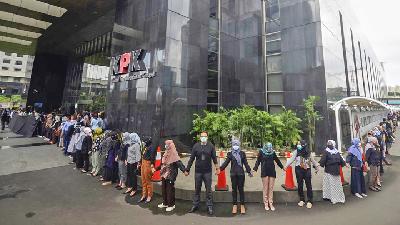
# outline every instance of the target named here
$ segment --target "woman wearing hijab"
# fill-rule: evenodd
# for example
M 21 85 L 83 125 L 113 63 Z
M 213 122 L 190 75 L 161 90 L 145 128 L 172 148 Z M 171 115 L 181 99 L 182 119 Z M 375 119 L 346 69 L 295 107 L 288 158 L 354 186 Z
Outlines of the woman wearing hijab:
M 178 153 L 175 146 L 174 142 L 171 140 L 165 140 L 165 148 L 166 150 L 162 158 L 161 166 L 160 166 L 154 170 L 161 170 L 160 172 L 162 179 L 162 190 L 163 202 L 157 206 L 160 208 L 166 208 L 167 213 L 175 209 L 175 189 L 174 184 L 178 175 L 178 167 L 183 174 L 186 169 L 181 161 Z
M 295 161 L 295 171 L 298 188 L 298 193 L 300 201 L 299 200 L 298 206 L 303 207 L 305 203 L 305 198 L 303 188 L 303 184 L 306 183 L 307 195 L 307 202 L 306 206 L 308 209 L 312 208 L 313 200 L 313 195 L 311 177 L 312 179 L 311 167 L 313 166 L 316 170 L 316 174 L 318 171 L 319 165 L 314 159 L 314 158 L 310 153 L 307 148 L 307 143 L 303 140 L 299 142 L 296 147 L 296 150 L 292 152 L 292 157 L 287 161 L 286 166 L 286 170 Z
M 83 130 L 82 142 L 81 153 L 80 151 L 83 167 L 84 168 L 80 171 L 83 173 L 87 173 L 89 169 L 89 153 L 92 149 L 92 142 L 93 144 L 92 135 L 92 131 L 89 127 L 85 127 Z
M 104 134 L 104 140 L 101 142 L 100 147 L 100 151 L 99 156 L 100 154 L 99 166 L 101 169 L 100 181 L 104 181 L 105 165 L 108 154 L 108 152 L 112 146 L 113 141 L 112 136 L 114 133 L 113 131 L 107 130 Z
M 271 143 L 268 143 L 263 146 L 263 148 L 259 151 L 255 165 L 253 169 L 255 171 L 257 171 L 260 164 L 261 164 L 261 175 L 263 186 L 263 199 L 266 212 L 267 210 L 275 211 L 275 207 L 273 205 L 273 190 L 276 176 L 275 163 L 282 169 L 285 170 L 281 162 L 277 156 L 275 152 Z
M 92 162 L 92 168 L 91 175 L 93 176 L 97 176 L 101 169 L 100 165 L 100 147 L 101 143 L 104 139 L 102 133 L 102 129 L 98 127 L 99 128 L 94 129 L 93 135 L 93 139 L 92 156 L 91 154 Z
M 367 139 L 367 143 L 365 147 L 366 151 L 366 156 L 365 156 L 369 172 L 370 177 L 369 178 L 369 189 L 376 192 L 381 190 L 380 186 L 379 185 L 379 172 L 380 158 L 380 154 L 378 150 L 377 151 L 378 142 L 377 138 L 372 136 L 373 135 L 372 131 L 369 131 Z
M 109 185 L 118 180 L 118 164 L 116 160 L 116 157 L 118 153 L 120 146 L 120 144 L 118 138 L 118 134 L 117 132 L 113 132 L 111 136 L 111 139 L 109 145 L 105 146 L 107 147 L 109 146 L 105 163 L 103 177 L 104 182 L 101 184 L 104 186 Z
M 344 167 L 346 164 L 339 152 L 335 147 L 335 141 L 331 140 L 328 140 L 326 150 L 325 150 L 321 159 L 319 162 L 320 166 L 325 168 L 325 172 L 323 178 L 323 199 L 330 200 L 334 204 L 339 203 L 345 203 L 345 196 L 344 194 L 340 176 L 340 167 Z
M 118 169 L 119 180 L 119 184 L 115 187 L 119 190 L 121 190 L 125 188 L 126 187 L 127 171 L 126 158 L 127 160 L 127 152 L 129 140 L 129 135 L 131 135 L 127 132 L 126 132 L 122 134 L 122 144 L 120 150 L 117 155 Z
M 245 166 L 247 174 L 252 177 L 251 169 L 247 161 L 246 155 L 240 148 L 240 140 L 232 140 L 232 150 L 227 155 L 225 162 L 220 166 L 220 170 L 225 170 L 225 169 L 231 161 L 231 165 L 230 174 L 232 186 L 232 196 L 233 202 L 232 214 L 237 214 L 237 193 L 239 190 L 241 209 L 241 214 L 245 214 L 246 211 L 245 206 L 244 183 L 245 185 L 245 172 L 242 166 Z
M 351 167 L 351 191 L 356 197 L 360 198 L 367 197 L 366 193 L 365 182 L 363 172 L 363 166 L 362 151 L 360 139 L 356 138 L 355 137 L 352 141 L 352 146 L 349 147 L 348 152 L 348 156 L 346 157 L 346 161 Z
M 141 171 L 142 191 L 142 196 L 139 202 L 142 202 L 146 200 L 146 202 L 150 202 L 153 196 L 153 184 L 151 179 L 153 175 L 152 169 L 154 169 L 154 167 L 156 156 L 157 153 L 155 148 L 152 145 L 152 138 L 148 137 L 144 139 L 144 144 L 143 155 L 142 160 L 140 164 Z
M 128 138 L 129 138 L 128 142 L 127 143 L 127 157 L 125 163 L 127 167 L 127 179 L 126 184 L 128 188 L 126 192 L 125 192 L 127 195 L 129 192 L 131 197 L 135 195 L 137 191 L 137 173 L 138 165 L 141 159 L 141 148 L 140 146 L 141 142 L 139 136 L 135 133 L 131 133 Z M 150 198 L 148 202 L 150 202 L 152 198 Z

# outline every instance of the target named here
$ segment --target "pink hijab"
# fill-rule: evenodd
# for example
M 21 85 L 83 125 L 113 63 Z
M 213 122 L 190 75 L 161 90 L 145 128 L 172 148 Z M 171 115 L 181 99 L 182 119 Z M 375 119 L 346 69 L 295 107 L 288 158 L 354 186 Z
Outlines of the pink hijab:
M 167 165 L 171 164 L 180 160 L 180 158 L 175 146 L 174 142 L 171 140 L 166 140 L 165 143 L 168 147 L 162 158 L 162 163 L 163 165 Z

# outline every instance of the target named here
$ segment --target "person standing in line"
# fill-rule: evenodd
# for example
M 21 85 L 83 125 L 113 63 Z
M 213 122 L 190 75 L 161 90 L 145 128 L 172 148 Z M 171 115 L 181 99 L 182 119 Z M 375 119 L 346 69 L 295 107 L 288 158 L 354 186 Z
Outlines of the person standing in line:
M 360 198 L 367 197 L 366 193 L 365 182 L 363 172 L 363 161 L 362 156 L 363 154 L 360 139 L 356 138 L 355 137 L 352 141 L 352 146 L 350 146 L 348 150 L 348 154 L 346 158 L 346 163 L 348 163 L 351 167 L 351 191 L 356 197 Z
M 372 136 L 372 131 L 369 131 L 367 139 L 367 143 L 365 147 L 366 151 L 366 156 L 365 156 L 367 164 L 367 170 L 369 170 L 369 189 L 376 192 L 381 191 L 381 189 L 378 183 L 379 175 L 380 152 L 377 150 L 378 142 L 377 138 Z
M 303 207 L 305 203 L 305 198 L 303 188 L 304 183 L 306 184 L 307 194 L 307 202 L 306 206 L 308 209 L 312 208 L 313 201 L 312 178 L 311 167 L 315 167 L 317 174 L 319 170 L 319 165 L 311 154 L 307 147 L 307 144 L 305 140 L 299 141 L 296 147 L 296 150 L 292 152 L 292 157 L 287 161 L 285 169 L 287 169 L 295 161 L 295 171 L 298 188 L 298 195 L 300 200 L 297 206 Z
M 101 184 L 104 186 L 109 185 L 117 181 L 118 179 L 118 165 L 116 155 L 117 155 L 119 150 L 120 150 L 120 143 L 118 139 L 118 137 L 119 133 L 114 131 L 111 136 L 111 142 L 109 146 L 110 146 L 107 152 L 107 157 L 105 163 L 103 175 L 103 180 L 105 181 Z
M 92 131 L 89 127 L 85 127 L 83 130 L 82 143 L 81 152 L 81 158 L 83 163 L 83 169 L 80 171 L 83 173 L 87 173 L 89 170 L 89 153 L 92 149 L 93 140 L 92 139 Z
M 323 178 L 323 199 L 330 200 L 332 204 L 341 203 L 345 203 L 345 197 L 341 181 L 340 172 L 340 167 L 346 166 L 346 164 L 339 152 L 335 147 L 335 141 L 331 140 L 328 140 L 326 150 L 325 150 L 321 159 L 319 162 L 320 166 L 325 168 L 325 172 Z
M 93 131 L 93 139 L 92 156 L 91 154 L 92 162 L 92 166 L 91 175 L 93 176 L 97 176 L 101 169 L 100 165 L 100 147 L 101 143 L 104 139 L 104 135 L 102 135 L 102 129 L 99 127 Z
M 214 146 L 208 142 L 208 136 L 207 132 L 202 132 L 200 135 L 200 143 L 197 143 L 193 146 L 190 158 L 186 169 L 185 176 L 189 176 L 190 169 L 195 159 L 196 160 L 195 171 L 195 193 L 193 199 L 193 205 L 189 212 L 189 213 L 193 213 L 199 209 L 200 199 L 200 195 L 202 183 L 204 182 L 206 190 L 207 208 L 207 212 L 209 215 L 213 215 L 213 203 L 211 186 L 212 180 L 212 166 L 211 161 L 215 166 L 217 176 L 220 172 L 219 167 L 217 161 L 216 152 Z
M 127 158 L 125 162 L 125 163 L 127 167 L 127 179 L 126 184 L 128 188 L 126 192 L 124 193 L 128 194 L 128 192 L 132 198 L 136 193 L 138 188 L 137 181 L 138 169 L 138 165 L 141 159 L 141 152 L 140 141 L 141 143 L 140 137 L 136 134 L 138 133 L 132 133 L 130 134 L 129 135 L 129 140 L 127 146 Z M 148 202 L 152 201 L 150 199 Z
M 153 184 L 151 179 L 153 175 L 152 168 L 153 170 L 157 153 L 156 150 L 152 145 L 152 139 L 149 137 L 144 139 L 144 144 L 143 155 L 142 160 L 139 167 L 141 168 L 142 193 L 142 197 L 141 198 L 138 202 L 142 202 L 146 200 L 146 202 L 150 202 L 153 196 Z
M 120 184 L 116 185 L 116 189 L 121 190 L 125 188 L 126 187 L 127 173 L 127 166 L 126 161 L 127 157 L 127 153 L 129 145 L 129 135 L 131 135 L 127 132 L 126 132 L 122 134 L 122 142 L 120 150 L 117 154 L 118 170 L 119 179 L 119 183 Z
M 283 170 L 285 170 L 281 162 L 277 156 L 273 148 L 272 143 L 268 143 L 263 146 L 263 148 L 259 151 L 255 165 L 253 169 L 255 171 L 257 171 L 260 164 L 261 164 L 261 175 L 263 186 L 263 195 L 264 207 L 266 211 L 275 211 L 275 207 L 273 205 L 273 192 L 276 176 L 275 163 Z
M 243 166 L 246 168 L 246 172 L 252 177 L 251 169 L 248 163 L 247 158 L 245 152 L 241 151 L 240 146 L 240 140 L 232 140 L 232 147 L 231 152 L 228 153 L 226 159 L 220 168 L 221 171 L 225 169 L 231 161 L 230 175 L 232 186 L 232 204 L 233 202 L 232 214 L 237 214 L 237 194 L 239 191 L 240 198 L 241 214 L 246 214 L 244 186 L 245 182 L 245 172 Z
M 166 211 L 169 212 L 173 211 L 175 208 L 175 188 L 174 184 L 178 175 L 178 169 L 184 173 L 186 169 L 182 162 L 176 149 L 175 145 L 172 140 L 165 140 L 165 148 L 166 150 L 162 158 L 162 162 L 160 166 L 154 169 L 153 168 L 153 172 L 160 170 L 160 174 L 162 178 L 162 192 L 163 202 L 157 206 L 159 208 L 166 208 Z
M 10 112 L 9 110 L 5 108 L 5 110 L 4 108 L 1 114 L 1 130 L 5 130 L 5 126 L 7 122 L 8 125 L 10 116 Z

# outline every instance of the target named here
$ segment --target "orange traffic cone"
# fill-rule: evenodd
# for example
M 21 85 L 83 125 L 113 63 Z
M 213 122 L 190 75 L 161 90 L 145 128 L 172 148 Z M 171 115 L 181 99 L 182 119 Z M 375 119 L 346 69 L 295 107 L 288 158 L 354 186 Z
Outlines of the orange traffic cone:
M 157 152 L 155 163 L 155 168 L 159 167 L 161 164 L 161 150 L 159 146 L 158 145 Z M 157 182 L 161 181 L 160 170 L 157 171 L 153 174 L 152 179 L 153 182 Z
M 228 191 L 229 189 L 227 183 L 226 185 L 226 181 L 225 170 L 222 170 L 218 176 L 217 186 L 216 184 L 215 187 L 215 191 Z M 219 162 L 220 167 L 223 163 L 224 159 L 224 152 L 222 151 L 220 151 Z
M 349 183 L 345 181 L 343 171 L 341 165 L 340 167 L 340 174 L 342 186 L 348 185 Z
M 296 191 L 297 189 L 297 188 L 294 184 L 293 174 L 292 167 L 293 166 L 290 166 L 286 169 L 285 184 L 280 185 L 287 191 Z M 291 156 L 291 154 L 290 152 L 286 152 L 286 157 L 288 160 Z

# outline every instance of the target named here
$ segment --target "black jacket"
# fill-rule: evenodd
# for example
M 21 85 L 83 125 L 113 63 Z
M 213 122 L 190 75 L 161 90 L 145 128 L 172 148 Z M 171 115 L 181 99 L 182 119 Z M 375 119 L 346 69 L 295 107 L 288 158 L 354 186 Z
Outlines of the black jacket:
M 368 162 L 368 166 L 379 166 L 380 164 L 380 152 L 377 150 L 373 150 L 375 149 L 371 148 L 366 151 L 366 161 Z
M 356 169 L 360 170 L 362 169 L 362 165 L 363 165 L 361 161 L 359 161 L 357 157 L 351 153 L 350 152 L 346 158 L 346 162 L 350 164 L 351 167 Z
M 325 168 L 325 172 L 334 176 L 340 175 L 340 167 L 344 167 L 346 164 L 342 157 L 339 153 L 335 154 L 332 154 L 327 151 L 326 150 L 323 154 L 323 155 L 319 162 L 320 166 Z
M 261 164 L 261 177 L 272 177 L 276 178 L 275 162 L 282 170 L 283 168 L 283 166 L 281 162 L 277 156 L 275 152 L 274 153 L 270 155 L 266 155 L 260 150 L 257 157 L 257 160 L 253 169 L 255 171 L 257 171 L 260 164 Z
M 175 182 L 178 175 L 178 168 L 183 172 L 185 172 L 186 169 L 183 163 L 179 160 L 179 161 L 173 163 L 169 165 L 171 168 L 171 172 L 168 177 L 167 180 L 169 180 L 173 182 Z M 161 170 L 161 165 L 155 168 L 157 171 L 160 170 Z
M 217 165 L 217 160 L 215 148 L 214 147 L 211 143 L 207 142 L 207 144 L 205 145 L 201 145 L 201 143 L 197 143 L 193 146 L 190 158 L 188 162 L 187 169 L 187 171 L 189 171 L 194 161 L 195 160 L 196 160 L 195 169 L 195 173 L 208 173 L 212 172 L 212 166 L 211 162 L 212 162 Z
M 230 175 L 244 175 L 244 171 L 243 166 L 245 166 L 246 170 L 247 173 L 251 173 L 251 169 L 248 163 L 246 155 L 243 151 L 240 151 L 240 155 L 242 164 L 240 166 L 238 163 L 236 159 L 233 155 L 232 152 L 228 152 L 227 157 L 223 164 L 220 167 L 221 170 L 224 170 L 228 165 L 231 161 Z
M 82 143 L 81 154 L 86 154 L 90 151 L 92 150 L 92 138 L 91 136 L 87 136 L 83 139 Z

